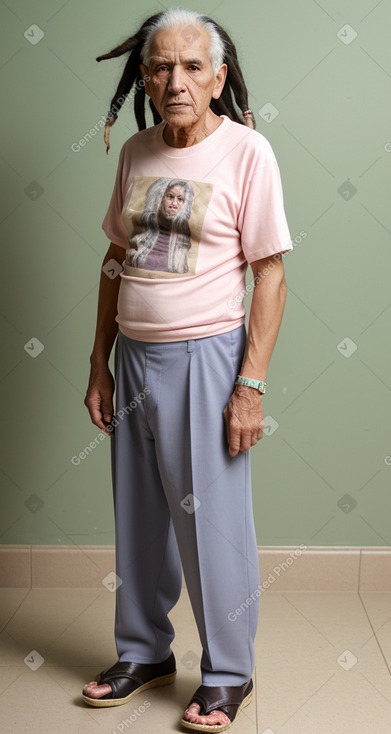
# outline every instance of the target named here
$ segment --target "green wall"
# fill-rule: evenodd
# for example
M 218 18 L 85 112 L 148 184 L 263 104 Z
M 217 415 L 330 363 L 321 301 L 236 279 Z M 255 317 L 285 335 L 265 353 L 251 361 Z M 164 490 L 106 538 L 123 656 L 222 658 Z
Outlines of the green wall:
M 261 442 L 252 451 L 254 509 L 259 545 L 390 545 L 391 471 L 390 268 L 391 264 L 390 179 L 391 151 L 390 102 L 391 66 L 389 50 L 390 4 L 373 0 L 223 2 L 218 4 L 203 2 L 196 7 L 224 25 L 236 42 L 259 131 L 270 141 L 280 166 L 288 222 L 295 247 L 284 259 L 289 291 L 282 325 L 269 370 L 264 410 L 269 425 Z M 9 1 L 1 4 L 0 82 L 3 105 L 1 140 L 1 320 L 3 355 L 0 376 L 2 430 L 0 544 L 113 544 L 114 538 L 109 437 L 76 467 L 71 460 L 98 435 L 84 404 L 94 332 L 101 262 L 109 244 L 100 226 L 112 191 L 120 146 L 137 128 L 128 102 L 111 132 L 111 151 L 106 157 L 102 131 L 77 153 L 70 148 L 104 116 L 123 68 L 124 58 L 98 63 L 94 59 L 128 37 L 146 17 L 162 9 L 161 2 L 45 2 Z M 32 337 L 44 345 L 40 354 L 32 358 Z M 38 32 L 27 30 L 34 24 L 45 33 L 34 45 Z M 267 105 L 273 105 L 279 114 L 269 116 Z

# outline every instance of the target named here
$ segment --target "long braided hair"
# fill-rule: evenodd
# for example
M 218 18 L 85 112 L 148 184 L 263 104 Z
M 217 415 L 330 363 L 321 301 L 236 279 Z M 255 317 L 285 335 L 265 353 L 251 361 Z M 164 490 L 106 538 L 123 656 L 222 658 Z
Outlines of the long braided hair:
M 139 66 L 142 61 L 141 56 L 142 50 L 152 29 L 167 11 L 162 11 L 148 18 L 134 35 L 108 53 L 99 56 L 95 59 L 99 61 L 118 57 L 129 51 L 129 55 L 106 117 L 104 137 L 107 154 L 110 147 L 110 128 L 115 122 L 118 117 L 118 113 L 130 92 L 134 98 L 134 112 L 139 131 L 146 129 L 145 110 L 145 82 L 141 75 Z M 238 59 L 235 45 L 224 29 L 217 23 L 205 15 L 200 15 L 200 20 L 206 21 L 214 26 L 224 45 L 224 52 L 223 63 L 227 64 L 227 75 L 223 90 L 218 99 L 211 98 L 210 108 L 217 115 L 226 114 L 230 119 L 255 129 L 255 119 L 253 113 L 248 108 L 248 93 Z M 162 119 L 150 97 L 149 104 L 155 125 L 160 123 Z

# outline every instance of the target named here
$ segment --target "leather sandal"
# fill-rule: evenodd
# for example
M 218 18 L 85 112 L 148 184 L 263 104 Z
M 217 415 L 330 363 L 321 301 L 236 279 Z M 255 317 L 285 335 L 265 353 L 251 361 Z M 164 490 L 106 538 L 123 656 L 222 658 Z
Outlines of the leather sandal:
M 88 696 L 82 693 L 82 699 L 91 706 L 100 707 L 105 707 L 116 706 L 128 703 L 131 699 L 139 693 L 147 689 L 159 686 L 163 686 L 174 682 L 176 675 L 176 665 L 174 653 L 171 653 L 168 659 L 158 664 L 133 663 L 131 662 L 118 662 L 108 669 L 101 672 L 97 681 L 98 684 L 108 683 L 112 688 L 111 692 L 97 699 Z
M 253 695 L 253 682 L 252 678 L 246 683 L 240 686 L 228 686 L 212 687 L 201 685 L 197 690 L 186 708 L 188 708 L 192 703 L 196 703 L 200 705 L 199 715 L 207 715 L 214 710 L 219 710 L 226 714 L 232 723 L 223 725 L 213 725 L 193 723 L 183 718 L 179 721 L 183 726 L 189 729 L 201 731 L 219 732 L 227 729 L 231 727 L 242 709 L 250 703 Z

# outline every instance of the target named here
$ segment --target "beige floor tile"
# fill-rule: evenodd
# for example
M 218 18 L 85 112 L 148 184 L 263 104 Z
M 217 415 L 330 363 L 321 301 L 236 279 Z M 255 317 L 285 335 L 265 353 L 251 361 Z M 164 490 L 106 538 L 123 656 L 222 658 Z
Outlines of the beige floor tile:
M 32 650 L 36 650 L 45 660 L 46 665 L 67 665 L 76 666 L 83 665 L 100 666 L 106 663 L 108 658 L 116 660 L 116 654 L 113 633 L 114 610 L 115 600 L 109 591 L 93 589 L 32 589 L 0 634 L 0 657 L 2 664 L 16 664 Z
M 173 685 L 144 692 L 127 706 L 95 710 L 85 704 L 80 697 L 82 686 L 104 667 L 116 661 L 113 631 L 115 598 L 109 591 L 92 589 L 34 589 L 28 595 L 10 597 L 3 617 L 9 620 L 0 636 L 0 698 L 2 726 L 14 734 L 117 734 L 136 730 L 141 734 L 162 734 L 185 731 L 178 725 L 181 714 L 200 682 L 201 645 L 187 593 L 184 587 L 180 600 L 169 616 L 177 633 L 172 646 L 177 659 L 178 675 Z M 262 594 L 256 645 L 257 663 L 254 675 L 255 693 L 252 703 L 241 713 L 233 732 L 241 734 L 391 734 L 391 677 L 372 631 L 368 616 L 375 627 L 379 626 L 378 636 L 389 634 L 390 594 L 364 594 L 362 601 L 358 595 L 349 593 L 282 592 Z
M 101 670 L 115 663 L 117 659 L 114 636 L 115 598 L 112 593 L 105 591 L 88 590 L 88 592 L 95 591 L 91 602 L 85 601 L 82 609 L 72 622 L 66 627 L 52 643 L 49 652 L 49 662 L 61 663 L 72 666 L 91 666 L 95 671 L 94 675 Z
M 373 631 L 371 636 L 361 644 L 363 648 L 369 644 L 373 634 L 376 638 L 391 671 L 391 592 L 370 592 L 360 594 L 363 603 L 369 618 Z
M 80 696 L 83 685 L 94 678 L 99 670 L 117 660 L 113 640 L 114 596 L 108 592 L 88 589 L 36 589 L 26 598 L 0 638 L 0 692 L 3 722 L 15 734 L 74 734 L 120 734 L 137 725 L 138 734 L 156 732 L 160 734 L 185 731 L 179 726 L 180 718 L 193 693 L 200 684 L 200 668 L 201 647 L 186 588 L 170 616 L 176 632 L 173 649 L 177 659 L 177 679 L 172 685 L 147 691 L 126 706 L 103 709 L 95 709 L 84 704 Z M 256 696 L 254 692 L 253 702 L 240 714 L 240 734 L 256 734 Z
M 336 665 L 332 667 L 307 668 L 288 665 L 268 667 L 267 663 L 262 667 L 257 665 L 257 682 L 258 734 L 391 734 L 391 679 L 386 667 L 368 669 L 359 664 L 347 671 Z
M 178 724 L 183 711 L 198 683 L 195 676 L 178 676 L 174 684 L 144 692 L 127 705 L 103 709 L 97 709 L 86 705 L 80 698 L 80 687 L 76 680 L 72 669 L 50 667 L 45 670 L 43 666 L 34 672 L 29 670 L 11 667 L 11 681 L 6 691 L 6 701 L 3 701 L 2 716 L 4 725 L 8 724 L 8 730 L 20 734 L 107 734 L 137 731 L 142 734 L 166 734 L 185 731 Z M 240 715 L 240 734 L 256 734 L 255 713 L 256 699 L 255 694 L 253 701 Z M 0 683 L 5 683 L 6 672 L 0 666 Z
M 260 611 L 256 642 L 256 664 L 261 664 L 264 659 L 274 665 L 297 665 L 298 669 L 333 667 L 338 657 L 347 649 L 364 665 L 374 667 L 382 666 L 384 662 L 377 642 L 373 635 L 368 619 L 358 594 L 351 593 L 289 592 L 263 594 L 260 600 Z
M 3 724 L 9 726 L 3 730 L 20 734 L 78 734 L 82 732 L 86 734 L 108 734 L 121 718 L 120 713 L 109 710 L 100 719 L 83 704 L 76 695 L 72 695 L 63 682 L 65 675 L 63 668 L 57 680 L 53 677 L 54 668 L 47 668 L 43 665 L 35 671 L 30 670 L 25 666 L 23 671 L 1 696 Z M 0 671 L 1 683 L 4 684 L 5 672 L 1 666 Z

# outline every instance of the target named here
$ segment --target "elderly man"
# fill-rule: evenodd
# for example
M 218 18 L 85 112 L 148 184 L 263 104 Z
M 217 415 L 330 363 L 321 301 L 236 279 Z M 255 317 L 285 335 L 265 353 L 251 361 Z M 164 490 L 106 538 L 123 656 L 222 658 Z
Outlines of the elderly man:
M 119 579 L 116 591 L 115 639 L 119 660 L 83 688 L 83 701 L 96 707 L 126 704 L 143 690 L 173 682 L 177 670 L 171 646 L 175 634 L 168 615 L 180 596 L 183 571 L 202 646 L 201 683 L 180 721 L 187 729 L 218 731 L 228 729 L 252 698 L 259 591 L 259 571 L 250 479 L 250 449 L 261 438 L 264 424 L 262 403 L 268 367 L 281 323 L 287 291 L 281 254 L 293 248 L 284 212 L 281 182 L 277 161 L 268 140 L 245 123 L 253 116 L 247 105 L 247 93 L 232 41 L 217 23 L 193 11 L 172 8 L 148 19 L 137 34 L 102 59 L 132 51 L 118 90 L 128 93 L 134 81 L 143 79 L 156 124 L 131 136 L 122 146 L 111 202 L 102 225 L 111 242 L 103 263 L 99 295 L 96 335 L 91 358 L 91 373 L 85 401 L 93 423 L 111 435 L 116 541 L 116 571 Z M 247 334 L 243 300 L 248 263 L 255 277 Z M 169 226 L 163 233 L 160 214 L 166 193 L 174 191 Z M 175 268 L 170 248 L 186 247 L 187 270 Z M 141 246 L 157 254 L 152 263 L 144 256 L 137 260 L 137 249 Z M 115 383 L 107 365 L 115 339 Z M 113 277 L 113 260 L 121 266 L 120 277 Z M 234 623 L 232 612 L 242 608 Z M 115 418 L 113 408 L 114 385 L 116 390 Z

